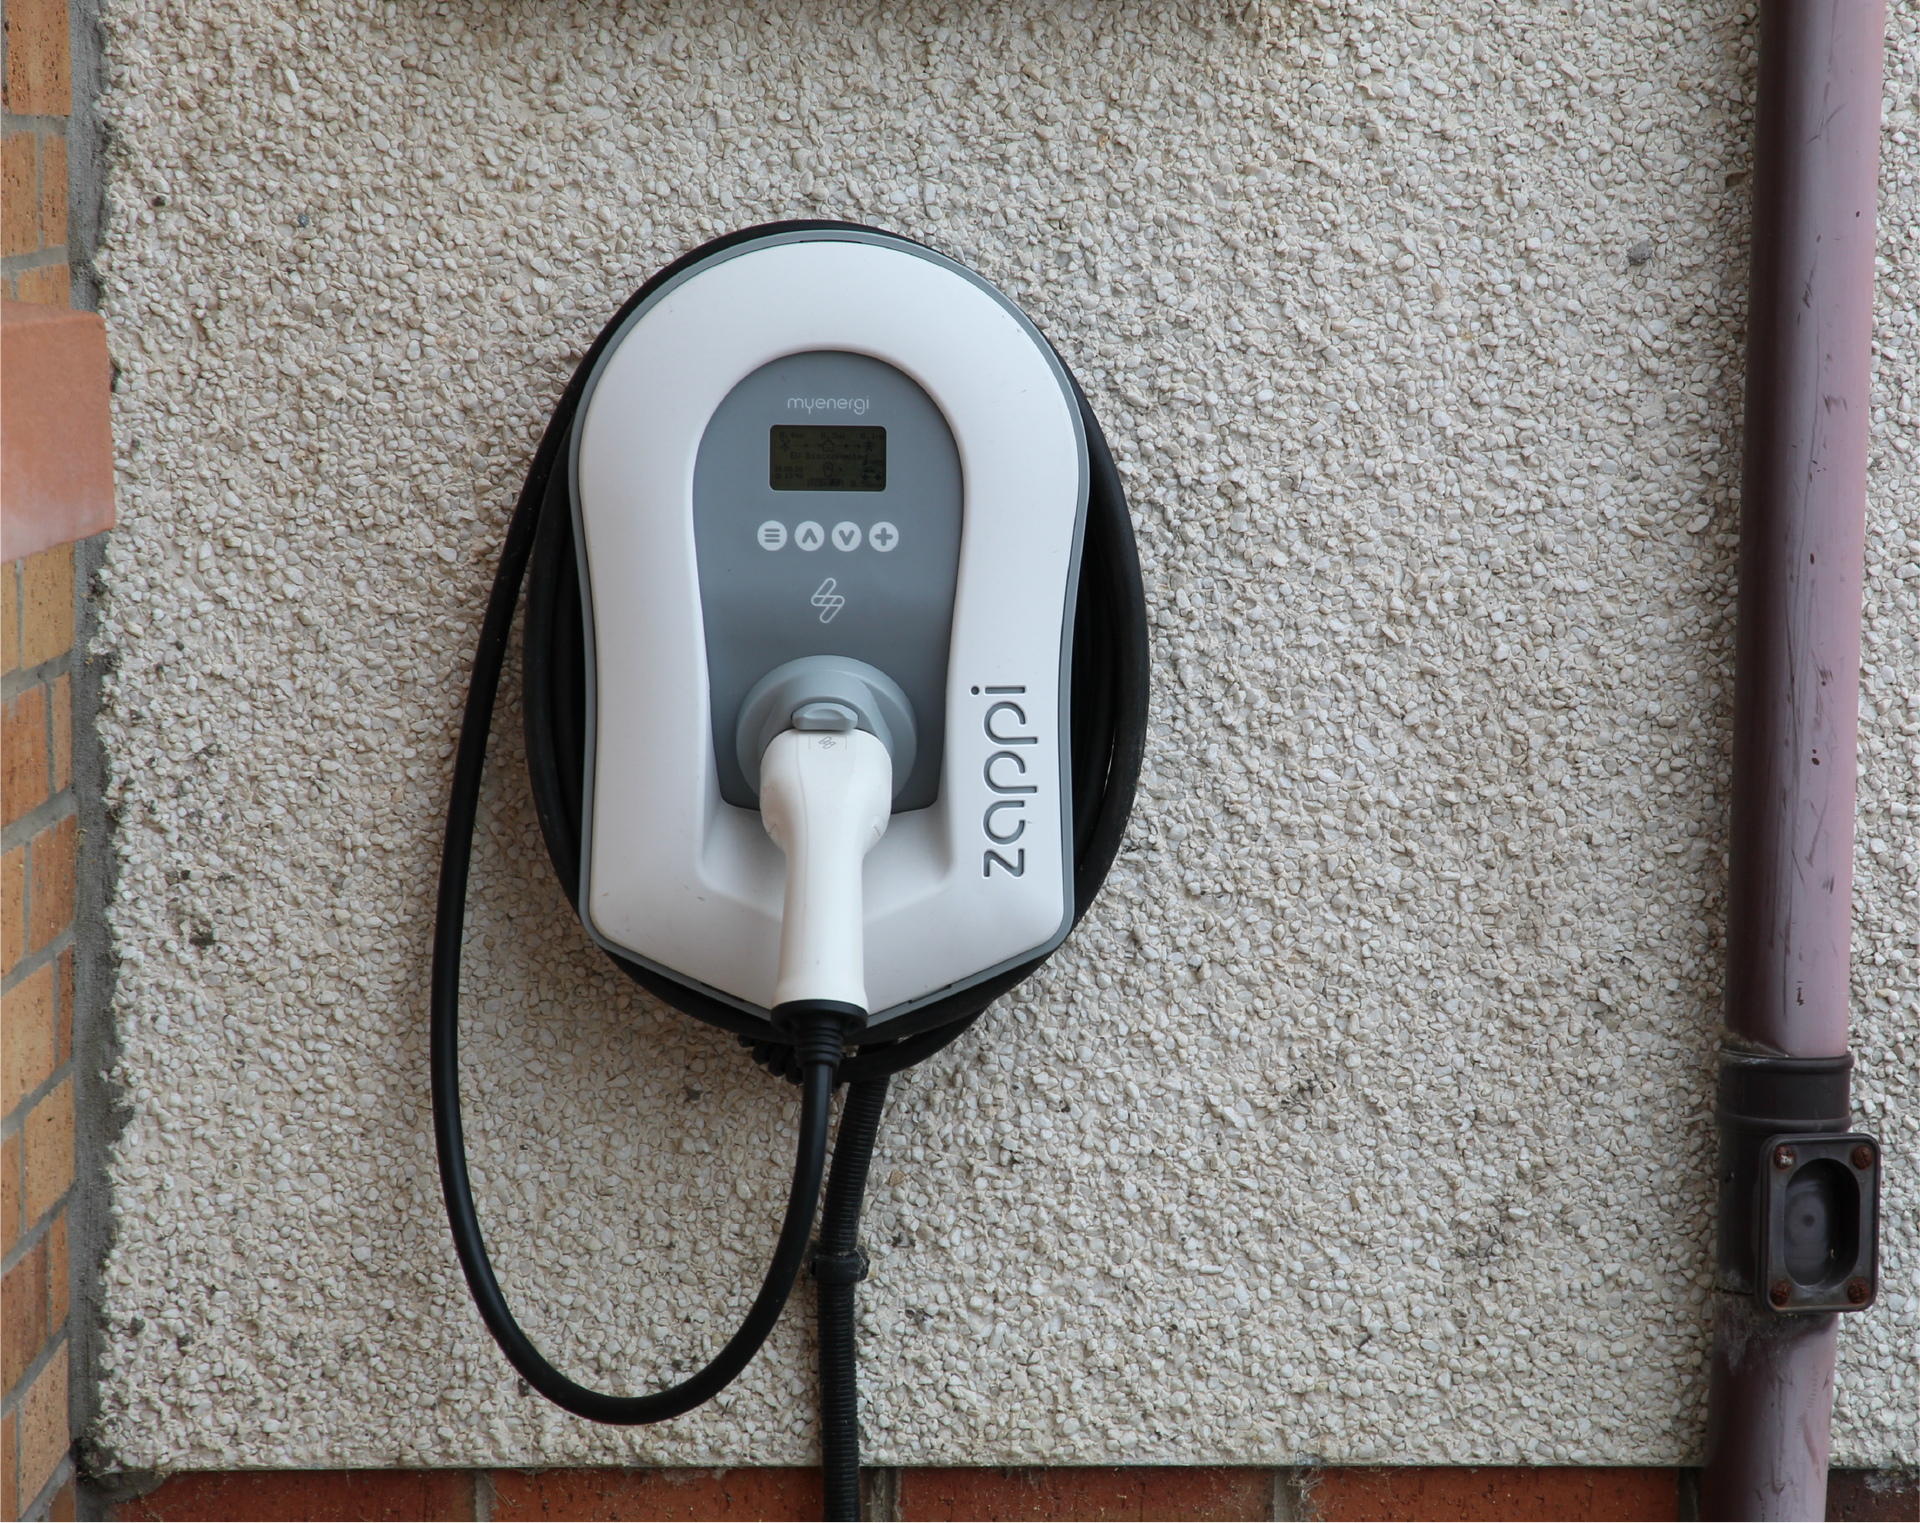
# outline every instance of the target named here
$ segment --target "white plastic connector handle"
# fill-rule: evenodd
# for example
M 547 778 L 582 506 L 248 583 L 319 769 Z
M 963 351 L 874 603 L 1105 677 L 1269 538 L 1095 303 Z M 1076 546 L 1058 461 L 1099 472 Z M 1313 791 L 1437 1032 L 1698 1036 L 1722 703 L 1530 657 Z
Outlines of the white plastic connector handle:
M 833 1001 L 869 1010 L 864 973 L 863 859 L 886 832 L 892 807 L 892 767 L 887 748 L 871 734 L 857 729 L 834 732 L 786 730 L 770 741 L 761 763 L 760 802 L 765 829 L 787 856 L 786 883 L 775 1007 L 806 999 Z

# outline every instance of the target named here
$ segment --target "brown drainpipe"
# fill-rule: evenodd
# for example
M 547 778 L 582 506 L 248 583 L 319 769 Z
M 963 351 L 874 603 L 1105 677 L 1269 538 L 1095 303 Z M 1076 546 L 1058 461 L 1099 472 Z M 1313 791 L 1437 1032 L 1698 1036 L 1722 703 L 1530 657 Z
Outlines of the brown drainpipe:
M 1762 0 L 1753 162 L 1751 260 L 1732 787 L 1726 1024 L 1720 1081 L 1722 1145 L 1718 1300 L 1700 1514 L 1707 1519 L 1823 1519 L 1839 1316 L 1775 1314 L 1757 1301 L 1751 1218 L 1757 1155 L 1769 1132 L 1844 1132 L 1849 1114 L 1847 1037 L 1858 682 L 1884 19 L 1884 0 Z

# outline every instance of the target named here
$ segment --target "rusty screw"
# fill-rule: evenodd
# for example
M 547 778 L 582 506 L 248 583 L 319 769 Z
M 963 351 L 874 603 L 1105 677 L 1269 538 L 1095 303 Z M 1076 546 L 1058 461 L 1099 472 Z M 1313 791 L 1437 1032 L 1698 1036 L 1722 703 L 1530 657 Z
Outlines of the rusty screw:
M 1797 1155 L 1795 1149 L 1790 1146 L 1782 1144 L 1776 1147 L 1773 1154 L 1773 1161 L 1776 1168 L 1782 1170 L 1791 1169 L 1795 1164 Z
M 1771 1303 L 1777 1307 L 1785 1307 L 1792 1298 L 1792 1287 L 1790 1282 L 1783 1277 L 1772 1282 L 1769 1293 Z
M 1849 1303 L 1856 1306 L 1864 1305 L 1870 1297 L 1871 1289 L 1865 1278 L 1854 1278 L 1847 1284 L 1846 1291 Z
M 1860 1144 L 1853 1149 L 1851 1155 L 1851 1163 L 1855 1169 L 1863 1172 L 1872 1169 L 1874 1162 L 1874 1150 L 1870 1145 Z

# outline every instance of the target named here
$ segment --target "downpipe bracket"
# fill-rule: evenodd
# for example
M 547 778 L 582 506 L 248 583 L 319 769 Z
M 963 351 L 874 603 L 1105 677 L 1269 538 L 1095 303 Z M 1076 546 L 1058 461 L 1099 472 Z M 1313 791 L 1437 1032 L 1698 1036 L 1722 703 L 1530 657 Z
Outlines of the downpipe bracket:
M 1865 1311 L 1877 1300 L 1882 1154 L 1877 1138 L 1849 1130 L 1851 1057 L 1791 1058 L 1722 1049 L 1715 1116 L 1720 1128 L 1717 1268 L 1722 1289 L 1751 1297 L 1762 1313 L 1791 1317 Z

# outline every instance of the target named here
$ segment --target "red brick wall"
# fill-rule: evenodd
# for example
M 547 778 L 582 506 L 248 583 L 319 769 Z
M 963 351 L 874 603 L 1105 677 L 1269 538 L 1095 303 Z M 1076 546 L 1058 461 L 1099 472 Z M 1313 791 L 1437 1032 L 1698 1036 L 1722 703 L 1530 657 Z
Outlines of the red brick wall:
M 0 646 L 3 650 L 4 712 L 0 719 L 0 977 L 0 1114 L 0 1244 L 4 1249 L 3 1402 L 0 1406 L 0 1517 L 72 1516 L 72 1466 L 69 1458 L 68 1199 L 74 1179 L 74 913 L 79 829 L 71 781 L 74 618 L 74 547 L 64 545 L 0 566 Z
M 1030 1469 L 920 1468 L 869 1471 L 866 1516 L 877 1519 L 1077 1520 L 1406 1519 L 1672 1519 L 1691 1515 L 1691 1473 L 1668 1468 L 1388 1467 L 1281 1470 L 1262 1467 L 1059 1467 Z M 717 1470 L 355 1471 L 179 1475 L 117 1508 L 114 1517 L 130 1520 L 256 1520 L 444 1519 L 543 1520 L 816 1518 L 822 1501 L 818 1473 L 806 1468 L 738 1468 Z M 1920 1489 L 1914 1477 L 1836 1471 L 1829 1482 L 1829 1520 L 1909 1520 L 1920 1516 Z
M 108 375 L 97 317 L 81 313 L 31 316 L 14 307 L 0 360 L 0 474 L 6 560 L 0 571 L 0 960 L 0 1308 L 0 1519 L 72 1517 L 77 1503 L 69 1424 L 71 1381 L 69 1207 L 75 1178 L 74 923 L 80 832 L 72 778 L 76 605 L 74 540 L 111 522 L 111 447 L 106 428 Z M 73 107 L 68 0 L 0 0 L 0 294 L 45 309 L 70 305 L 67 126 Z M 54 429 L 24 416 L 54 405 Z M 86 474 L 86 490 L 74 490 L 75 468 Z

